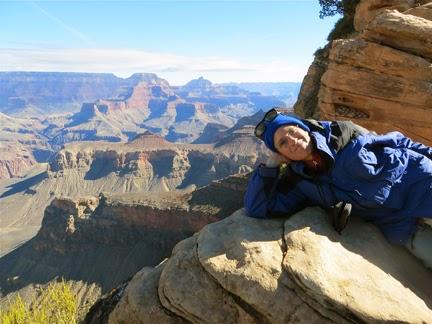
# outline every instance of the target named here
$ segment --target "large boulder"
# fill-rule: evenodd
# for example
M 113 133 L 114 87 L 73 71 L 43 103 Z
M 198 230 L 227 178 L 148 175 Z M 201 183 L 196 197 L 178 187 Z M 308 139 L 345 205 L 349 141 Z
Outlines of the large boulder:
M 410 9 L 415 6 L 418 0 L 363 0 L 359 2 L 356 8 L 354 19 L 354 28 L 358 31 L 362 31 L 366 27 L 368 23 L 381 13 L 386 10 L 396 10 L 402 12 Z
M 325 47 L 329 53 L 322 59 L 320 74 L 316 73 L 316 62 L 322 55 L 322 51 L 317 51 L 316 58 L 303 82 L 302 89 L 295 107 L 296 113 L 303 117 L 327 120 L 350 120 L 378 133 L 383 133 L 398 130 L 414 140 L 430 146 L 432 142 L 432 121 L 430 117 L 432 106 L 432 2 L 425 0 L 361 0 L 356 8 L 354 26 L 356 31 L 347 38 L 334 40 Z
M 365 127 L 380 133 L 398 130 L 417 141 L 421 142 L 427 145 L 432 145 L 432 122 L 430 118 L 432 97 L 432 21 L 409 14 L 401 13 L 395 10 L 386 10 L 375 16 L 356 38 L 350 39 L 333 41 L 330 48 L 329 61 L 326 72 L 322 75 L 318 99 L 318 109 L 322 119 L 333 119 L 351 120 Z
M 259 220 L 246 217 L 242 210 L 219 222 L 208 225 L 192 237 L 181 242 L 174 248 L 172 257 L 162 265 L 150 271 L 140 272 L 132 280 L 118 305 L 110 317 L 110 323 L 169 323 L 173 322 L 212 323 L 365 323 L 391 322 L 414 323 L 432 323 L 432 273 L 404 249 L 390 245 L 373 225 L 354 218 L 342 235 L 337 234 L 332 228 L 325 212 L 318 208 L 308 208 L 287 219 Z

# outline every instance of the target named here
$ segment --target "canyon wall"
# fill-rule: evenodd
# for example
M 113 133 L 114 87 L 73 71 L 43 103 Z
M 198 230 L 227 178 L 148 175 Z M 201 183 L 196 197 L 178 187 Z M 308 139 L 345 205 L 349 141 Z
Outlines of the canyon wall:
M 309 117 L 334 120 L 350 120 L 379 133 L 398 130 L 415 140 L 432 146 L 432 122 L 430 118 L 432 111 L 432 25 L 431 15 L 432 7 L 430 2 L 420 6 L 418 1 L 388 1 L 364 0 L 357 6 L 354 25 L 356 32 L 351 38 L 334 40 L 324 49 L 319 52 L 304 81 L 302 92 L 295 108 L 297 113 Z M 315 72 L 321 68 L 320 73 Z

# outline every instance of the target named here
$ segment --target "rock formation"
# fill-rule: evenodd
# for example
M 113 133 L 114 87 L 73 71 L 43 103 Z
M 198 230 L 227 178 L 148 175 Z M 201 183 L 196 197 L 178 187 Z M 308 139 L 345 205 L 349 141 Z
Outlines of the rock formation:
M 141 81 L 131 87 L 123 87 L 114 99 L 100 99 L 92 103 L 84 103 L 80 111 L 69 117 L 68 120 L 57 123 L 54 119 L 43 132 L 55 146 L 74 141 L 99 141 L 124 142 L 145 131 L 150 131 L 164 137 L 171 142 L 179 142 L 190 143 L 197 139 L 204 131 L 206 124 L 214 124 L 226 127 L 232 127 L 238 118 L 254 113 L 261 108 L 268 109 L 274 106 L 284 106 L 284 103 L 273 96 L 264 96 L 258 93 L 251 93 L 232 85 L 213 85 L 210 81 L 202 79 L 193 80 L 183 87 L 171 87 L 165 80 L 157 79 Z
M 18 142 L 0 142 L 0 179 L 4 179 L 16 177 L 22 175 L 34 165 L 37 163 L 32 153 L 28 149 Z
M 0 185 L 0 207 L 2 214 L 0 221 L 0 233 L 3 239 L 0 249 L 0 255 L 5 254 L 19 244 L 35 235 L 40 226 L 44 210 L 55 197 L 77 197 L 97 195 L 101 192 L 108 192 L 112 194 L 134 192 L 145 195 L 149 192 L 166 192 L 176 190 L 186 190 L 207 185 L 212 181 L 224 178 L 232 174 L 249 172 L 258 162 L 264 160 L 268 152 L 260 141 L 253 137 L 251 127 L 245 124 L 242 129 L 227 135 L 225 139 L 216 143 L 195 145 L 171 143 L 159 136 L 147 132 L 136 137 L 128 143 L 90 142 L 78 142 L 66 144 L 52 159 L 48 167 L 41 165 L 40 171 L 29 174 L 26 178 L 18 179 Z
M 10 178 L 23 175 L 26 171 L 38 162 L 44 161 L 50 154 L 50 149 L 47 140 L 39 133 L 44 126 L 38 119 L 32 119 L 14 118 L 0 112 L 0 179 Z
M 19 293 L 28 300 L 32 300 L 38 290 L 48 282 L 62 278 L 71 282 L 74 290 L 79 291 L 80 309 L 88 309 L 101 294 L 110 290 L 129 278 L 144 266 L 155 266 L 168 256 L 176 243 L 198 231 L 206 224 L 222 219 L 241 207 L 247 177 L 238 175 L 230 177 L 194 191 L 149 194 L 135 193 L 111 195 L 102 195 L 98 197 L 66 198 L 57 198 L 46 208 L 42 226 L 37 235 L 32 239 L 0 259 L 0 307 L 6 305 L 8 299 Z
M 156 191 L 161 192 L 184 188 L 190 185 L 203 186 L 213 180 L 220 179 L 239 172 L 251 170 L 259 160 L 263 160 L 267 152 L 261 142 L 251 136 L 251 129 L 247 129 L 241 134 L 237 133 L 221 142 L 212 145 L 208 144 L 193 145 L 189 144 L 173 144 L 156 135 L 147 133 L 126 144 L 104 143 L 97 144 L 88 142 L 66 144 L 64 149 L 60 150 L 50 164 L 50 175 L 57 178 L 61 177 L 66 178 L 72 175 L 79 175 L 80 179 L 76 179 L 85 187 L 85 180 L 105 181 L 111 176 L 115 176 L 115 182 L 110 183 L 112 191 L 121 186 L 129 188 L 125 191 Z M 110 186 L 104 186 L 103 190 L 109 190 Z
M 95 101 L 102 98 L 113 98 L 120 94 L 124 87 L 132 87 L 141 82 L 145 82 L 149 83 L 158 80 L 162 80 L 154 74 L 135 74 L 126 79 L 118 78 L 114 74 L 91 73 L 38 72 L 0 72 L 0 111 L 17 116 L 21 116 L 25 117 L 34 116 L 39 117 L 43 115 L 55 112 L 66 112 L 77 111 L 83 102 Z
M 358 33 L 353 38 L 336 40 L 330 44 L 328 58 L 324 64 L 325 74 L 318 76 L 320 83 L 312 82 L 319 87 L 317 106 L 313 109 L 305 104 L 306 97 L 301 95 L 295 110 L 300 114 L 328 119 L 350 119 L 359 124 L 379 133 L 398 130 L 416 140 L 428 145 L 432 145 L 432 130 L 430 117 L 432 109 L 432 36 L 431 4 L 418 5 L 417 1 L 404 0 L 394 1 L 364 0 L 357 5 L 354 25 Z M 312 67 L 305 81 L 312 79 L 316 69 Z M 301 92 L 307 93 L 305 83 Z
M 146 269 L 137 273 L 127 286 L 121 299 L 109 318 L 109 323 L 311 323 L 380 323 L 384 322 L 427 323 L 432 321 L 432 287 L 430 283 L 432 276 L 418 261 L 404 250 L 390 245 L 375 227 L 355 218 L 341 236 L 332 229 L 326 214 L 321 209 L 308 208 L 287 219 L 276 219 L 265 221 L 245 217 L 243 209 L 219 222 L 208 225 L 195 235 L 177 244 L 170 258 L 150 271 Z

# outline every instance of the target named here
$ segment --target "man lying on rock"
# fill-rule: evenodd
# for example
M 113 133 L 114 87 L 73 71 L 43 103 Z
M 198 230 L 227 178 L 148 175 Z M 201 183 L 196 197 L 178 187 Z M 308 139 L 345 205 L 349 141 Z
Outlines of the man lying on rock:
M 390 242 L 404 245 L 428 267 L 432 269 L 432 228 L 424 224 L 432 219 L 432 148 L 415 142 L 398 132 L 393 132 L 383 135 L 378 135 L 349 121 L 340 121 L 336 122 L 324 121 L 304 120 L 292 115 L 281 114 L 275 108 L 266 113 L 263 119 L 255 128 L 255 133 L 273 153 L 267 163 L 259 165 L 250 178 L 245 198 L 245 206 L 248 216 L 258 218 L 269 218 L 293 214 L 307 206 L 319 206 L 333 210 L 335 229 L 340 232 L 345 225 L 349 214 L 358 216 L 377 225 Z

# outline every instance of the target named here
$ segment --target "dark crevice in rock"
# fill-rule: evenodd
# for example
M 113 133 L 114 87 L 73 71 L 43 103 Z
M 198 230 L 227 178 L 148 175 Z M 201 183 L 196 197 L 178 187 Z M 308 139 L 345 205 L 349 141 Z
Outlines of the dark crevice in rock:
M 283 262 L 285 255 L 287 251 L 287 245 L 284 237 L 285 231 L 285 222 L 282 222 L 281 225 L 281 244 L 280 246 L 282 254 L 282 261 L 281 268 L 283 271 Z
M 432 60 L 431 57 L 422 55 L 414 51 L 410 50 L 412 48 L 408 47 L 394 46 L 383 41 L 378 41 L 379 37 L 385 38 L 389 36 L 375 31 L 370 30 L 366 30 L 366 32 L 375 33 L 373 34 L 379 36 L 377 37 L 365 37 L 364 39 L 367 41 L 384 46 L 388 47 L 395 50 L 413 55 L 421 58 L 432 64 Z
M 188 323 L 194 323 L 188 319 L 187 316 L 193 317 L 197 322 L 201 322 L 200 318 L 198 318 L 178 307 L 174 306 L 172 302 L 165 292 L 165 289 L 162 289 L 164 298 L 172 307 L 176 309 L 177 313 L 170 310 L 164 305 L 163 304 L 161 299 L 159 295 L 157 296 L 162 307 L 166 314 L 173 317 L 180 318 L 184 321 Z M 160 291 L 159 288 L 158 291 Z
M 115 307 L 122 297 L 127 286 L 130 280 L 128 280 L 112 290 L 100 298 L 90 309 L 86 315 L 82 323 L 85 324 L 104 324 L 108 323 L 109 316 Z
M 159 294 L 157 294 L 157 298 L 158 298 L 160 304 L 163 311 L 168 316 L 173 317 L 171 318 L 176 318 L 187 323 L 194 323 L 184 316 L 185 312 L 182 310 L 177 308 L 178 311 L 183 313 L 182 314 L 176 313 L 175 313 L 167 308 L 163 305 L 159 296 Z M 164 298 L 172 305 L 171 301 L 170 300 L 164 292 Z
M 270 324 L 271 322 L 269 321 L 261 314 L 254 308 L 246 302 L 240 298 L 240 297 L 225 290 L 227 293 L 237 304 L 240 307 L 248 314 L 258 322 L 256 323 Z
M 325 298 L 313 300 L 308 294 L 306 289 L 301 285 L 301 279 L 293 273 L 289 273 L 289 275 L 293 280 L 296 284 L 297 287 L 301 290 L 304 295 L 308 297 L 304 299 L 302 298 L 310 307 L 314 309 L 318 312 L 324 317 L 328 318 L 328 315 L 324 314 L 321 310 L 325 309 L 326 312 L 336 315 L 335 318 L 342 318 L 349 323 L 367 323 L 342 305 L 339 310 L 335 309 L 334 301 L 331 301 Z M 314 303 L 309 303 L 309 298 Z M 334 321 L 333 317 L 328 319 Z M 336 322 L 340 323 L 340 319 Z M 297 295 L 301 296 L 300 294 Z
M 385 101 L 391 103 L 401 104 L 405 104 L 407 103 L 403 101 L 393 100 L 389 99 L 391 98 L 386 98 L 384 99 L 380 97 L 371 96 L 363 93 L 359 93 L 345 90 L 346 89 L 340 89 L 327 86 L 323 86 L 330 90 L 333 90 L 343 92 L 349 95 L 358 96 L 359 96 L 365 99 L 373 99 Z M 334 105 L 335 103 L 322 100 L 321 99 L 321 103 L 333 104 Z M 413 104 L 411 104 L 409 105 L 415 106 L 417 106 Z
M 288 249 L 288 245 L 285 238 L 285 225 L 283 222 L 282 227 L 282 232 L 281 239 L 285 248 L 285 252 L 283 253 L 283 257 L 281 263 L 281 267 L 282 273 L 286 274 L 293 286 L 289 286 L 284 283 L 284 287 L 292 292 L 296 295 L 314 312 L 330 321 L 340 324 L 340 320 L 335 320 L 342 317 L 337 313 L 331 310 L 332 305 L 330 304 L 325 307 L 326 311 L 330 312 L 331 315 L 336 314 L 336 316 L 330 316 L 317 309 L 320 308 L 324 308 L 320 304 L 311 298 L 307 293 L 303 286 L 299 284 L 300 280 L 291 273 L 285 270 L 284 267 L 285 256 Z M 294 309 L 289 318 L 290 320 L 302 304 L 298 304 Z M 353 322 L 351 321 L 347 319 L 348 322 Z M 357 321 L 353 323 L 358 323 Z

